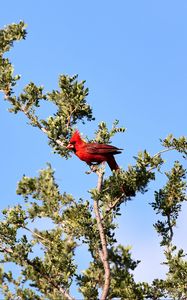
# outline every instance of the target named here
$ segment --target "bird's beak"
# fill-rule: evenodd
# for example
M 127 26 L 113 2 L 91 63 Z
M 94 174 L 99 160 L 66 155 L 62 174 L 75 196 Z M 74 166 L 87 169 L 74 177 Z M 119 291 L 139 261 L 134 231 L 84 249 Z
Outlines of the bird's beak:
M 65 147 L 70 150 L 74 149 L 74 145 L 70 143 Z

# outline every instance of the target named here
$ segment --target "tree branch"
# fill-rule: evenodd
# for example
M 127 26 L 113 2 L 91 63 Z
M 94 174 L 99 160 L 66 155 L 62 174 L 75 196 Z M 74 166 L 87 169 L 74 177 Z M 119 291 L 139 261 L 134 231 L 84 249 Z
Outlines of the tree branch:
M 121 193 L 123 194 L 115 200 L 112 204 L 113 205 L 111 205 L 106 209 L 105 214 L 105 216 L 101 219 L 104 220 L 106 218 L 107 214 L 111 212 L 122 200 L 126 198 L 126 197 L 125 193 Z
M 49 136 L 49 133 L 47 129 L 41 125 L 39 121 L 30 114 L 28 110 L 25 109 L 25 107 L 21 106 L 20 109 L 32 123 L 36 126 L 44 133 L 48 136 Z M 63 142 L 61 140 L 57 139 L 58 140 L 54 140 L 59 146 L 64 147 L 65 147 Z M 4 99 L 8 101 L 12 104 L 11 97 L 5 93 Z
M 98 200 L 94 200 L 94 211 L 97 223 L 97 225 L 99 232 L 101 242 L 102 250 L 99 250 L 99 252 L 100 258 L 103 264 L 105 274 L 104 275 L 104 282 L 102 294 L 100 300 L 104 300 L 107 299 L 108 291 L 109 293 L 110 283 L 110 268 L 108 258 L 108 253 L 106 237 L 103 226 L 102 221 L 102 220 L 99 209 L 99 205 Z M 98 180 L 97 187 L 98 192 L 101 192 L 102 189 L 103 175 L 104 174 L 102 169 L 101 169 L 97 172 L 98 176 Z
M 173 150 L 177 149 L 175 147 L 171 147 L 171 148 L 164 149 L 158 152 L 154 155 L 153 156 L 152 158 L 156 158 L 155 157 L 160 155 L 160 154 Z
M 67 291 L 63 288 L 58 286 L 50 277 L 50 276 L 43 272 L 37 268 L 36 267 L 29 259 L 26 259 L 26 261 L 28 265 L 32 266 L 33 269 L 40 274 L 55 288 L 68 300 L 75 300 L 75 298 L 71 297 Z M 13 250 L 10 248 L 6 247 L 2 245 L 0 245 L 0 253 L 3 252 L 9 254 L 13 254 Z M 41 238 L 43 238 L 29 229 L 25 227 L 23 227 L 27 230 L 31 232 L 35 235 L 36 235 Z M 2 242 L 1 238 L 0 240 L 0 244 Z
M 44 133 L 48 136 L 48 134 L 49 134 L 47 129 L 40 124 L 37 119 L 36 119 L 27 111 L 23 108 L 21 108 L 21 111 L 27 116 L 29 120 L 33 123 Z M 55 141 L 59 146 L 64 147 L 64 143 L 61 140 L 57 139 Z
M 154 154 L 152 158 L 154 158 L 161 155 L 162 154 L 166 152 L 167 152 L 177 149 L 175 147 L 171 147 L 171 148 L 164 149 L 160 151 L 155 154 Z M 150 172 L 157 167 L 154 166 L 152 168 L 151 166 L 148 170 L 148 172 Z
M 37 269 L 35 265 L 28 259 L 27 260 L 27 264 L 31 266 L 33 266 L 31 267 L 48 281 L 48 283 L 49 283 L 55 288 L 65 297 L 67 298 L 65 299 L 72 300 L 76 300 L 75 298 L 70 296 L 70 295 L 66 290 L 65 288 L 59 287 L 59 285 L 55 283 L 55 280 L 53 281 L 48 274 L 44 273 Z
M 0 244 L 1 242 L 0 248 L 0 252 L 4 252 L 8 254 L 13 253 L 13 250 L 10 248 L 3 246 L 3 242 L 0 238 Z
M 171 217 L 169 213 L 167 216 L 167 220 L 170 234 L 169 235 L 169 242 L 171 243 L 172 242 L 173 234 L 173 230 L 171 222 Z
M 102 219 L 103 221 L 106 217 L 107 213 L 110 213 L 123 199 L 124 198 L 126 197 L 125 193 L 121 193 L 123 194 L 115 200 L 112 205 L 108 207 L 105 213 L 106 214 Z M 154 154 L 152 158 L 154 158 L 162 154 L 163 153 L 173 150 L 177 149 L 175 147 L 171 147 L 171 148 L 164 149 L 160 151 L 155 154 Z M 152 167 L 147 170 L 149 172 L 157 167 Z
M 50 241 L 46 239 L 42 236 L 35 232 L 29 228 L 24 226 L 23 228 L 28 231 L 34 236 L 39 239 L 40 243 L 45 247 L 46 247 L 48 246 L 44 244 L 41 240 L 45 241 L 46 243 L 50 243 Z

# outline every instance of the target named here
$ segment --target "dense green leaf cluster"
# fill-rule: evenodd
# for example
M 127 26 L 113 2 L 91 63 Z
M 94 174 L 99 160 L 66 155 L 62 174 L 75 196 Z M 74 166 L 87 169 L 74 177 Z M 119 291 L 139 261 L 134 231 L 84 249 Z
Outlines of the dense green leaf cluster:
M 98 130 L 96 130 L 95 135 L 95 139 L 93 141 L 100 143 L 104 143 L 108 144 L 111 143 L 111 137 L 113 137 L 116 133 L 121 132 L 125 132 L 126 129 L 123 127 L 118 127 L 119 121 L 117 120 L 115 120 L 113 124 L 112 129 L 109 131 L 105 122 L 100 122 L 98 126 Z
M 187 154 L 187 140 L 185 136 L 183 136 L 177 139 L 178 138 L 175 138 L 171 133 L 166 139 L 162 140 L 161 140 L 164 147 L 169 148 L 173 148 L 180 152 L 184 154 L 184 158 L 186 158 Z
M 13 73 L 14 69 L 8 58 L 4 58 L 3 56 L 5 52 L 9 51 L 11 47 L 12 47 L 14 42 L 25 38 L 26 36 L 25 24 L 21 21 L 20 23 L 16 24 L 12 24 L 7 26 L 3 29 L 0 30 L 0 91 L 4 92 L 6 96 L 11 94 L 12 92 L 12 87 L 14 87 L 16 83 L 16 81 L 20 79 L 20 75 L 13 76 Z
M 13 46 L 13 42 L 16 41 L 23 39 L 26 37 L 26 32 L 25 27 L 26 29 L 25 23 L 22 21 L 21 21 L 17 24 L 11 24 L 0 30 L 0 55 L 1 55 L 5 52 L 9 51 L 12 46 Z
M 24 22 L 20 22 L 19 24 L 13 24 L 9 25 L 3 29 L 0 30 L 0 91 L 3 91 L 5 94 L 5 96 L 10 96 L 12 92 L 12 88 L 16 85 L 17 79 L 19 81 L 20 77 L 19 75 L 13 76 L 14 69 L 8 58 L 4 58 L 3 56 L 5 52 L 9 51 L 11 47 L 12 47 L 14 42 L 25 38 L 26 34 L 25 26 Z

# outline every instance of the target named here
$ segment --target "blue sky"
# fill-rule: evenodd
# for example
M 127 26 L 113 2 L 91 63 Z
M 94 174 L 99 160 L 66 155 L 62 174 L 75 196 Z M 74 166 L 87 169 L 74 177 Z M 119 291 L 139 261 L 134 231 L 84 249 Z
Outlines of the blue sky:
M 45 92 L 57 88 L 58 74 L 67 74 L 72 75 L 78 73 L 80 81 L 85 79 L 90 91 L 88 101 L 92 107 L 97 121 L 79 126 L 82 133 L 92 137 L 99 121 L 106 121 L 110 128 L 114 119 L 119 119 L 121 125 L 127 126 L 127 133 L 116 136 L 113 140 L 113 144 L 126 150 L 117 157 L 119 164 L 124 168 L 133 163 L 133 156 L 146 148 L 152 155 L 160 150 L 159 138 L 163 138 L 171 132 L 177 137 L 186 134 L 187 88 L 187 1 L 160 0 L 154 1 L 126 1 L 120 0 L 114 1 L 74 1 L 12 1 L 8 0 L 1 3 L 0 23 L 1 27 L 9 23 L 24 20 L 28 25 L 27 29 L 28 35 L 26 40 L 16 44 L 14 48 L 9 55 L 15 67 L 15 72 L 23 76 L 17 88 L 19 92 L 30 80 L 45 86 Z M 15 193 L 17 183 L 24 173 L 28 176 L 36 176 L 39 169 L 44 168 L 47 161 L 55 168 L 57 181 L 61 188 L 77 197 L 88 197 L 87 191 L 96 185 L 96 174 L 88 175 L 84 174 L 88 167 L 75 157 L 67 161 L 53 154 L 47 143 L 47 139 L 38 129 L 30 127 L 26 124 L 27 120 L 23 115 L 12 115 L 7 112 L 8 105 L 1 100 L 0 111 L 1 158 L 1 165 L 0 208 L 15 204 L 20 200 Z M 148 194 L 138 196 L 121 209 L 123 214 L 120 218 L 117 234 L 119 241 L 125 245 L 132 245 L 132 252 L 135 259 L 141 259 L 143 263 L 137 268 L 136 275 L 137 280 L 151 280 L 164 274 L 164 267 L 159 264 L 163 259 L 159 246 L 159 239 L 152 225 L 156 218 L 149 204 L 153 199 L 153 190 L 162 186 L 164 179 L 159 174 L 158 182 L 151 185 Z M 183 237 L 186 233 L 187 223 L 186 219 L 187 207 L 184 206 L 176 231 L 176 242 L 187 250 L 187 245 Z M 171 166 L 170 162 L 178 158 L 174 153 L 165 155 L 168 162 L 166 169 Z M 43 106 L 43 115 L 48 116 L 51 111 Z M 111 173 L 107 170 L 107 175 Z

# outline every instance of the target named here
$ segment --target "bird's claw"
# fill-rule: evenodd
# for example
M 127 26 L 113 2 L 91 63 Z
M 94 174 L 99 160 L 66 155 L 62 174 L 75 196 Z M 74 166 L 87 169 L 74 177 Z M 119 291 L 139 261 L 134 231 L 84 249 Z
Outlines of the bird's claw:
M 94 172 L 96 173 L 99 169 L 99 166 L 98 168 L 99 164 L 95 163 L 97 164 L 88 164 L 90 168 L 90 170 L 85 172 L 87 174 L 92 174 L 90 173 Z
M 97 172 L 99 168 L 98 165 L 100 164 L 92 164 L 90 167 L 91 171 L 93 172 Z

